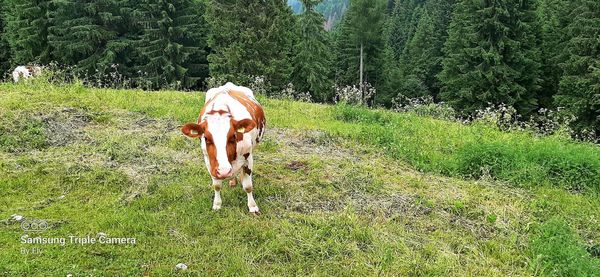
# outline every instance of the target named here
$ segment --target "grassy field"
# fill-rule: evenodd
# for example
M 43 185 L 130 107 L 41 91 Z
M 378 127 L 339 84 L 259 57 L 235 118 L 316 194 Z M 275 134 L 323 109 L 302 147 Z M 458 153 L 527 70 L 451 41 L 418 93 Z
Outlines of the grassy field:
M 195 120 L 203 102 L 203 93 L 91 89 L 79 85 L 57 86 L 36 82 L 22 85 L 0 84 L 0 275 L 113 276 L 122 273 L 128 275 L 326 275 L 359 276 L 367 275 L 502 276 L 597 276 L 600 271 L 600 147 L 556 137 L 538 137 L 525 133 L 503 133 L 481 123 L 470 126 L 420 116 L 345 106 L 330 106 L 261 98 L 267 114 L 268 131 L 255 156 L 255 196 L 263 214 L 255 218 L 247 213 L 246 196 L 240 186 L 223 190 L 223 209 L 216 213 L 211 210 L 213 192 L 202 159 L 198 141 L 188 140 L 179 133 L 179 125 Z M 97 237 L 100 232 L 112 237 L 135 237 L 136 244 L 41 245 L 23 244 L 20 240 L 25 233 L 11 215 L 48 221 L 47 231 L 26 233 L 30 237 Z M 187 264 L 187 271 L 174 270 L 177 263 Z

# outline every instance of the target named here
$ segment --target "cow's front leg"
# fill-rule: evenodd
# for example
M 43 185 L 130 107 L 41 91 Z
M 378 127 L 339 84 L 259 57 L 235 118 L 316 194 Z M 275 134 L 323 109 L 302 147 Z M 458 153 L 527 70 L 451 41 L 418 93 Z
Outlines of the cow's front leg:
M 247 194 L 249 212 L 255 215 L 259 215 L 260 213 L 259 209 L 253 197 L 252 171 L 253 163 L 251 154 L 247 159 L 247 165 L 244 166 L 241 174 L 241 178 L 243 187 Z
M 222 202 L 220 193 L 222 186 L 222 181 L 217 179 L 214 179 L 213 177 L 212 182 L 213 188 L 215 193 L 213 203 L 213 207 L 211 208 L 215 211 L 221 209 Z

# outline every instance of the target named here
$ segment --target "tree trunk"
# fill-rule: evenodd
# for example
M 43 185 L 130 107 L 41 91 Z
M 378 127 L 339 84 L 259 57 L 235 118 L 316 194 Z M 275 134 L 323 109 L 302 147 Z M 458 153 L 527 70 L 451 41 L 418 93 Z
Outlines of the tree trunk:
M 363 45 L 361 42 L 360 49 L 360 64 L 359 73 L 360 75 L 359 80 L 360 78 L 359 88 L 361 92 L 361 100 L 363 103 L 365 102 L 364 95 L 363 73 L 364 65 Z

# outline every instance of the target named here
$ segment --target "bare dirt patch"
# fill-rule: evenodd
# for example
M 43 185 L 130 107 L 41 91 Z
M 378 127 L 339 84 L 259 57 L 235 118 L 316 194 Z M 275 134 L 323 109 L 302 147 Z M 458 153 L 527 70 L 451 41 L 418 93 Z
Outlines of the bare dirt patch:
M 70 107 L 65 107 L 53 111 L 49 113 L 45 113 L 39 115 L 43 123 L 46 136 L 46 144 L 49 146 L 65 146 L 77 142 L 91 142 L 92 138 L 85 133 L 83 129 L 92 121 L 94 114 L 91 112 Z
M 345 209 L 350 208 L 365 216 L 381 216 L 389 218 L 399 214 L 421 215 L 430 213 L 431 209 L 419 203 L 415 195 L 406 195 L 397 191 L 391 192 L 384 189 L 387 184 L 382 183 L 363 165 L 370 155 L 365 155 L 364 150 L 345 145 L 343 140 L 328 135 L 318 130 L 293 130 L 276 128 L 267 130 L 266 139 L 276 141 L 280 148 L 278 157 L 283 157 L 284 168 L 291 172 L 301 180 L 303 188 L 299 188 L 283 199 L 275 199 L 287 210 L 303 213 L 328 212 L 338 212 Z M 316 160 L 324 165 L 320 168 L 311 168 L 309 160 Z M 333 187 L 333 192 L 322 188 Z

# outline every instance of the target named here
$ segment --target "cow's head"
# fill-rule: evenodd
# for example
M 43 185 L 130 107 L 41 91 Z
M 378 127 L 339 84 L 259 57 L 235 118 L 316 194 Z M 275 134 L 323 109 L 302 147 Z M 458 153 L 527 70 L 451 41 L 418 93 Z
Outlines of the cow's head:
M 248 132 L 256 127 L 255 121 L 250 119 L 245 119 L 238 121 L 234 120 L 229 112 L 221 111 L 210 111 L 204 118 L 200 124 L 189 123 L 182 127 L 183 134 L 191 138 L 202 138 L 202 147 L 208 157 L 210 164 L 210 173 L 214 178 L 223 179 L 231 177 L 233 173 L 231 163 L 237 158 L 237 143 L 243 139 L 243 134 Z

